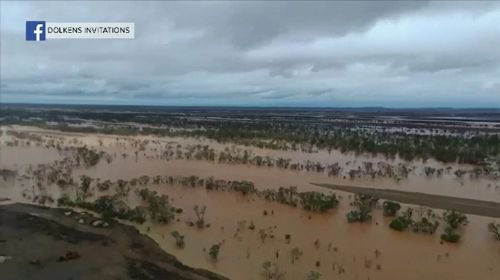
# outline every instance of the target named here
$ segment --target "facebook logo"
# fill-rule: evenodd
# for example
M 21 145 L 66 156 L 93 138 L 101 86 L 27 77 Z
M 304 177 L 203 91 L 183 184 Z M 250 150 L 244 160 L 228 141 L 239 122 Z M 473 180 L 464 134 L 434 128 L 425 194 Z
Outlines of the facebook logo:
M 45 29 L 46 23 L 45 21 L 26 21 L 26 40 L 29 41 L 45 41 L 46 37 L 46 33 Z

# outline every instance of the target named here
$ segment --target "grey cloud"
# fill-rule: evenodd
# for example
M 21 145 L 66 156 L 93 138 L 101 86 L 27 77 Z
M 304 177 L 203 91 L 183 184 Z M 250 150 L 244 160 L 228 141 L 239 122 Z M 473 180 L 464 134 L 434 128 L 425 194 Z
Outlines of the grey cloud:
M 485 98 L 485 104 L 500 104 L 500 95 L 491 94 L 498 87 L 492 86 L 500 70 L 500 53 L 497 49 L 500 42 L 500 2 L 357 1 L 257 2 L 106 2 L 90 1 L 67 4 L 60 2 L 1 2 L 1 68 L 2 100 L 19 101 L 25 96 L 62 101 L 69 98 L 76 103 L 80 96 L 83 103 L 90 98 L 128 102 L 170 103 L 187 101 L 202 104 L 231 102 L 235 105 L 265 104 L 270 101 L 316 105 L 338 104 L 339 100 L 351 105 L 370 105 L 376 102 L 391 105 L 394 100 L 412 105 L 414 96 L 427 94 L 431 105 L 436 92 L 459 96 L 454 102 L 466 104 L 473 92 Z M 132 21 L 136 23 L 136 40 L 67 40 L 33 43 L 24 41 L 24 21 L 36 18 L 54 22 L 71 21 Z

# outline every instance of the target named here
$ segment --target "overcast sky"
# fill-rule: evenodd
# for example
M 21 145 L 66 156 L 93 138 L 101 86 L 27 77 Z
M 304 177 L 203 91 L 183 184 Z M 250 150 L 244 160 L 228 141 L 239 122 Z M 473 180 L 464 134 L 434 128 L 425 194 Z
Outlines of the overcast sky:
M 467 107 L 500 107 L 500 2 L 465 2 L 461 1 L 427 2 L 394 1 L 382 2 L 259 2 L 255 1 L 215 2 L 98 2 L 16 2 L 1 2 L 1 65 L 0 102 L 111 104 L 287 106 L 343 106 L 433 107 L 442 106 Z M 44 42 L 25 42 L 25 20 L 44 20 L 48 22 L 135 22 L 136 38 L 132 40 L 48 40 Z

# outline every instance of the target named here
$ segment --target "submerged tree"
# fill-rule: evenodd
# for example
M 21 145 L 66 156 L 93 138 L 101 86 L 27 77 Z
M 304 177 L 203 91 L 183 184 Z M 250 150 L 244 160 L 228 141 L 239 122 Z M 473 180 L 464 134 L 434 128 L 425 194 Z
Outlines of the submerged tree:
M 293 264 L 301 257 L 303 253 L 302 250 L 301 251 L 298 247 L 294 247 L 296 248 L 293 248 L 290 252 L 292 263 Z
M 311 191 L 307 192 L 299 193 L 300 202 L 303 208 L 310 211 L 321 212 L 325 212 L 338 206 L 339 202 L 335 194 L 330 195 L 326 195 L 322 193 L 318 192 Z
M 268 235 L 265 229 L 260 229 L 259 232 L 259 237 L 262 243 L 264 243 L 266 238 L 267 238 Z
M 401 209 L 401 205 L 399 203 L 392 201 L 385 201 L 383 204 L 383 212 L 384 216 L 389 217 L 393 217 L 396 215 L 397 211 Z
M 494 235 L 495 239 L 500 241 L 500 224 L 496 224 L 493 222 L 492 222 L 488 224 L 488 230 Z
M 177 231 L 172 231 L 171 234 L 172 237 L 174 237 L 176 244 L 178 248 L 184 248 L 185 244 L 184 237 L 184 235 L 182 235 Z
M 446 227 L 444 232 L 441 236 L 441 240 L 452 243 L 457 243 L 460 239 L 461 238 L 460 234 L 456 233 L 456 232 L 453 228 L 449 227 Z
M 467 216 L 459 212 L 453 210 L 444 212 L 443 217 L 444 221 L 449 225 L 445 229 L 444 233 L 441 236 L 441 240 L 453 243 L 457 243 L 461 238 L 460 234 L 456 232 L 460 226 L 464 226 L 468 224 L 468 220 Z
M 306 280 L 319 280 L 321 276 L 321 274 L 319 272 L 315 271 L 310 271 L 308 275 L 307 276 Z
M 204 219 L 207 206 L 205 205 L 201 207 L 200 207 L 197 205 L 195 205 L 194 208 L 193 208 L 197 218 L 196 224 L 198 228 L 202 228 L 205 227 L 205 221 Z
M 267 261 L 262 264 L 262 266 L 263 270 L 262 275 L 265 279 L 272 280 L 281 280 L 285 279 L 286 272 L 280 270 L 280 269 L 276 263 L 268 261 Z
M 209 255 L 213 260 L 217 260 L 218 258 L 219 253 L 221 245 L 222 244 L 219 243 L 212 245 L 209 250 Z
M 89 194 L 91 183 L 94 180 L 90 177 L 85 175 L 81 175 L 80 178 L 80 182 L 81 182 L 78 194 L 78 198 L 84 200 L 91 195 Z
M 142 189 L 137 192 L 142 199 L 142 200 L 147 202 L 148 206 L 149 214 L 152 220 L 159 223 L 168 223 L 172 221 L 175 217 L 175 213 L 174 212 L 175 208 L 171 206 L 169 201 L 169 197 L 165 195 L 158 195 L 156 191 L 151 191 L 147 189 Z
M 419 233 L 423 233 L 434 234 L 437 229 L 440 223 L 435 219 L 435 215 L 432 210 L 428 209 L 427 211 L 422 210 L 417 212 L 417 215 L 419 215 L 419 219 L 413 220 L 413 209 L 409 208 L 397 217 L 393 219 L 389 225 L 390 228 L 399 231 L 403 231 L 409 228 L 414 232 Z
M 390 228 L 399 231 L 403 231 L 407 229 L 410 226 L 412 222 L 408 217 L 404 216 L 399 216 L 392 220 L 390 224 L 389 225 Z
M 371 219 L 371 212 L 376 203 L 379 200 L 369 195 L 360 194 L 355 196 L 355 201 L 351 204 L 357 208 L 357 209 L 349 212 L 346 216 L 349 223 L 356 222 L 360 222 L 362 223 Z
M 443 217 L 444 219 L 448 224 L 451 228 L 456 229 L 460 226 L 462 225 L 464 226 L 468 224 L 468 221 L 467 216 L 462 213 L 461 213 L 457 211 L 453 210 L 452 211 L 448 211 L 444 212 Z

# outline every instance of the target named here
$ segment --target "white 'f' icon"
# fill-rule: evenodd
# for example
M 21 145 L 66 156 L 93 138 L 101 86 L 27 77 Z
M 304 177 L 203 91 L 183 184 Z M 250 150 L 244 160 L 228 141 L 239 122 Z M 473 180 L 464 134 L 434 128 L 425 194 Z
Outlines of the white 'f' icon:
M 42 28 L 43 26 L 43 24 L 37 24 L 35 30 L 33 31 L 36 37 L 36 41 L 40 41 L 40 36 L 43 32 Z

